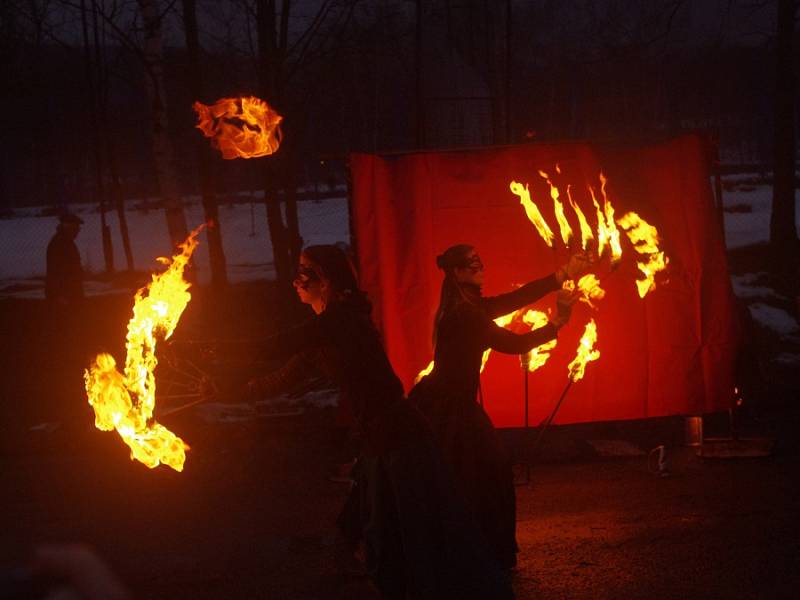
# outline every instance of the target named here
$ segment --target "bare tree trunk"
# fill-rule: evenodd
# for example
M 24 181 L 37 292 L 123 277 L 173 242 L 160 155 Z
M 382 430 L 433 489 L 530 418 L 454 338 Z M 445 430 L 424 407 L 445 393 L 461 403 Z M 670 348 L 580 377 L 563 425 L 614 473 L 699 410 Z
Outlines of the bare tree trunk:
M 773 199 L 770 227 L 770 242 L 773 258 L 772 264 L 777 271 L 785 273 L 792 268 L 798 246 L 795 209 L 795 118 L 794 111 L 795 91 L 792 41 L 794 33 L 796 6 L 796 0 L 778 0 L 778 9 L 775 87 L 774 175 Z
M 297 177 L 299 170 L 299 163 L 297 154 L 293 151 L 296 146 L 290 139 L 289 151 L 287 155 L 287 167 L 284 172 L 286 177 L 284 185 L 286 204 L 287 238 L 290 272 L 298 264 L 303 242 L 299 232 L 299 224 L 297 204 Z M 282 0 L 281 17 L 278 46 L 281 68 L 285 68 L 284 62 L 288 50 L 289 20 L 292 0 Z M 301 119 L 297 119 L 298 126 Z
M 134 271 L 134 264 L 124 204 L 116 160 L 114 146 L 109 128 L 107 105 L 108 79 L 104 72 L 105 62 L 102 49 L 105 43 L 105 38 L 100 36 L 100 27 L 98 21 L 98 11 L 97 0 L 92 0 L 92 22 L 98 80 L 97 91 L 98 120 L 100 125 L 99 135 L 104 139 L 102 145 L 105 150 L 106 160 L 111 181 L 111 195 L 117 214 L 120 233 L 128 271 Z M 110 242 L 110 232 L 108 236 Z
M 99 106 L 95 73 L 96 65 L 92 63 L 91 51 L 88 28 L 85 1 L 81 0 L 81 20 L 84 48 L 84 55 L 86 75 L 87 93 L 89 97 L 88 107 L 89 119 L 89 126 L 91 130 L 92 143 L 95 172 L 95 198 L 99 206 L 101 225 L 101 236 L 106 273 L 114 273 L 114 267 L 113 246 L 111 241 L 110 230 L 106 221 L 106 210 L 101 143 L 100 125 L 98 117 Z
M 166 104 L 166 95 L 163 80 L 163 60 L 161 26 L 161 17 L 157 0 L 138 0 L 144 23 L 144 50 L 146 86 L 151 105 L 153 155 L 155 163 L 156 173 L 165 209 L 168 232 L 173 245 L 181 242 L 187 237 L 187 226 L 174 165 L 172 144 L 168 134 L 168 120 Z
M 302 238 L 299 233 L 299 224 L 297 202 L 297 179 L 296 175 L 298 171 L 297 167 L 298 163 L 296 155 L 290 152 L 287 159 L 286 164 L 287 168 L 285 174 L 284 184 L 286 207 L 287 231 L 287 240 L 289 255 L 290 267 L 298 264 L 303 243 Z
M 280 83 L 275 7 L 275 0 L 256 0 L 259 59 L 259 82 L 262 95 L 269 102 L 279 102 L 280 98 L 279 81 Z M 266 207 L 268 227 L 270 234 L 277 280 L 286 287 L 290 283 L 291 269 L 287 239 L 288 237 L 277 194 L 277 182 L 278 174 L 273 162 L 265 162 L 264 200 Z
M 109 167 L 109 171 L 112 183 L 112 193 L 119 224 L 121 238 L 126 261 L 126 267 L 128 271 L 133 271 L 135 267 L 130 241 L 129 233 L 125 209 L 124 200 L 117 167 L 113 144 L 108 136 L 106 140 L 106 144 Z
M 209 147 L 198 134 L 195 138 L 195 147 L 200 178 L 201 192 L 205 218 L 210 227 L 206 230 L 207 236 L 212 285 L 217 288 L 223 287 L 227 284 L 226 261 L 222 241 L 222 237 L 218 214 L 218 204 L 215 192 L 212 171 L 212 163 L 209 159 Z M 196 13 L 196 0 L 183 0 L 183 16 L 191 82 L 195 99 L 200 100 L 203 94 L 203 86 L 202 73 L 200 66 L 200 52 Z

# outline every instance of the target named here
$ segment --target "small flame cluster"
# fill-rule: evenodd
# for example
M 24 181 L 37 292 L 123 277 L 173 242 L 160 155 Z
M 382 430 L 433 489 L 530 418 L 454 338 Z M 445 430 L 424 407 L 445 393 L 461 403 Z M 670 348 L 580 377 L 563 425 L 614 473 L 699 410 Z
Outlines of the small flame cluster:
M 210 106 L 194 101 L 193 108 L 198 116 L 197 128 L 207 137 L 211 138 L 212 145 L 220 150 L 224 159 L 247 158 L 261 157 L 273 154 L 278 150 L 282 137 L 280 126 L 282 117 L 264 101 L 253 96 L 234 98 L 222 98 Z
M 89 403 L 94 408 L 96 428 L 105 431 L 116 430 L 131 450 L 131 457 L 151 468 L 164 464 L 182 472 L 188 445 L 171 431 L 153 419 L 156 387 L 155 370 L 158 363 L 155 352 L 157 340 L 169 338 L 175 330 L 181 315 L 191 299 L 190 284 L 183 276 L 192 254 L 199 243 L 196 238 L 204 226 L 202 225 L 191 233 L 180 247 L 181 251 L 171 259 L 159 258 L 168 267 L 165 271 L 154 275 L 151 282 L 136 293 L 132 317 L 128 324 L 126 343 L 126 359 L 123 374 L 117 370 L 114 357 L 106 353 L 98 354 L 83 375 Z
M 644 278 L 635 280 L 639 296 L 643 298 L 656 287 L 655 275 L 666 268 L 669 260 L 660 249 L 657 229 L 633 212 L 629 212 L 619 219 L 615 219 L 615 211 L 607 192 L 608 178 L 601 172 L 599 176 L 601 205 L 595 186 L 587 185 L 596 215 L 596 236 L 584 213 L 572 196 L 571 185 L 567 185 L 567 197 L 579 224 L 582 250 L 595 249 L 598 257 L 610 252 L 612 267 L 618 263 L 622 255 L 619 227 L 624 231 L 638 255 L 637 265 Z M 597 328 L 593 318 L 586 326 L 575 358 L 568 367 L 569 377 L 574 383 L 584 376 L 586 364 L 599 358 L 600 354 L 594 347 L 597 340 Z M 510 184 L 510 190 L 518 196 L 527 216 L 548 247 L 553 247 L 555 238 L 541 211 L 531 198 L 529 187 L 513 180 Z M 562 204 L 560 191 L 546 171 L 538 170 L 539 175 L 547 182 L 553 204 L 553 211 L 558 224 L 562 242 L 568 247 L 572 244 L 574 234 Z M 597 310 L 596 302 L 604 298 L 605 292 L 595 274 L 587 274 L 576 282 L 565 280 L 563 288 L 580 292 L 580 300 Z M 556 165 L 556 174 L 561 174 L 560 166 Z
M 598 192 L 593 185 L 586 185 L 596 213 L 596 236 L 580 206 L 572 199 L 571 186 L 567 185 L 567 197 L 578 221 L 581 234 L 581 249 L 585 250 L 596 245 L 596 251 L 598 258 L 610 251 L 612 265 L 616 264 L 622 256 L 619 227 L 624 231 L 638 255 L 638 267 L 644 278 L 635 281 L 641 298 L 656 288 L 655 275 L 667 267 L 668 259 L 659 246 L 660 241 L 657 229 L 634 212 L 629 212 L 619 219 L 615 219 L 615 211 L 607 193 L 608 178 L 601 172 L 599 176 L 600 184 L 599 194 L 603 204 L 598 200 Z M 512 193 L 518 196 L 528 218 L 548 247 L 554 247 L 555 236 L 536 203 L 532 200 L 528 184 L 512 181 L 509 186 Z M 574 234 L 560 199 L 561 195 L 558 187 L 554 185 L 549 174 L 540 170 L 539 174 L 549 186 L 555 218 L 559 226 L 560 237 L 565 246 L 571 246 Z M 599 286 L 599 282 L 587 281 L 578 284 L 584 301 L 598 300 L 597 292 L 589 292 Z M 560 166 L 556 165 L 556 174 L 561 174 Z

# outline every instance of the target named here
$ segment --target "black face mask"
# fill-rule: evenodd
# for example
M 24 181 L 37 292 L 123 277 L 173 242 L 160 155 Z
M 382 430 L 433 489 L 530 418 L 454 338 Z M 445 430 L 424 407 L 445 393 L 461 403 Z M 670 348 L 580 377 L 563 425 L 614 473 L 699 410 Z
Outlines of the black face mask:
M 468 268 L 472 273 L 476 273 L 484 270 L 484 266 L 479 256 L 477 254 L 466 260 L 462 266 L 462 268 Z
M 304 265 L 300 265 L 294 281 L 298 283 L 298 287 L 307 290 L 313 282 L 319 282 L 320 278 L 316 271 L 312 268 Z

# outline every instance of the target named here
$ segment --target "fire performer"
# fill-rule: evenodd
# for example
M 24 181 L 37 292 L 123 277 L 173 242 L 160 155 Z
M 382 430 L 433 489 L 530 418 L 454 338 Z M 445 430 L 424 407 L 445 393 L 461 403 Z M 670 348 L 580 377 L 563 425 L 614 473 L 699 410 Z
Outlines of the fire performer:
M 592 263 L 591 255 L 583 253 L 575 253 L 567 264 L 550 276 L 529 283 L 511 292 L 493 297 L 483 297 L 480 292 L 484 279 L 484 265 L 473 246 L 461 244 L 449 248 L 437 258 L 437 266 L 444 271 L 440 300 L 434 323 L 434 368 L 411 391 L 408 398 L 420 407 L 434 429 L 446 459 L 455 475 L 458 485 L 478 523 L 484 538 L 501 568 L 510 569 L 516 565 L 517 546 L 515 536 L 516 504 L 511 464 L 487 414 L 477 402 L 482 355 L 487 348 L 510 354 L 522 354 L 555 338 L 558 330 L 569 320 L 572 303 L 578 298 L 574 291 L 561 290 L 558 295 L 556 315 L 544 326 L 524 334 L 516 334 L 495 324 L 493 319 L 533 303 L 549 293 L 560 289 L 565 279 L 574 279 L 587 272 Z
M 366 569 L 386 598 L 511 598 L 511 589 L 481 543 L 478 531 L 446 470 L 434 438 L 423 416 L 404 398 L 402 386 L 385 353 L 378 333 L 370 318 L 371 304 L 358 286 L 355 271 L 344 253 L 335 246 L 310 246 L 303 251 L 294 286 L 302 302 L 310 305 L 316 315 L 307 323 L 278 336 L 274 348 L 289 348 L 293 356 L 280 370 L 250 382 L 251 391 L 260 395 L 276 394 L 289 388 L 315 369 L 337 384 L 350 403 L 362 437 L 359 457 L 353 471 L 354 484 L 338 524 L 342 534 L 354 550 L 356 541 L 363 540 L 366 552 Z

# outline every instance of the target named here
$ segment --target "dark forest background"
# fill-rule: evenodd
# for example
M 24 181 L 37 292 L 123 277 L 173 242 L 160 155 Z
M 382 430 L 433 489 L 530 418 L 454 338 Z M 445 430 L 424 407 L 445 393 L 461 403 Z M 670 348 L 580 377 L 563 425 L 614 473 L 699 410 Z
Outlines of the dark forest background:
M 214 219 L 220 198 L 241 191 L 264 190 L 278 279 L 287 277 L 298 248 L 296 201 L 304 199 L 304 186 L 331 189 L 346 182 L 346 157 L 351 151 L 382 152 L 573 139 L 639 141 L 702 128 L 718 138 L 723 169 L 776 173 L 772 239 L 784 249 L 795 244 L 794 168 L 796 151 L 796 9 L 795 0 L 535 0 L 7 0 L 0 5 L 0 55 L 1 99 L 0 211 L 9 218 L 17 207 L 40 205 L 55 211 L 76 202 L 93 202 L 122 216 L 130 203 L 150 202 L 164 209 L 173 241 L 186 234 L 180 208 L 185 194 L 201 194 L 208 219 Z M 242 94 L 261 95 L 284 116 L 285 143 L 273 160 L 221 161 L 196 130 L 192 103 Z M 223 258 L 216 260 L 215 281 L 225 282 Z

